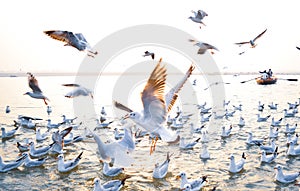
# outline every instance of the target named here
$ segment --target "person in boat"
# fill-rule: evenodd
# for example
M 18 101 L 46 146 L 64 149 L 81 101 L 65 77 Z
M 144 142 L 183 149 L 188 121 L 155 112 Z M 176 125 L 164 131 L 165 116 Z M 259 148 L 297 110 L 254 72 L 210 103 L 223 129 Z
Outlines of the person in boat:
M 272 70 L 270 68 L 267 73 L 269 78 L 271 78 L 273 74 Z

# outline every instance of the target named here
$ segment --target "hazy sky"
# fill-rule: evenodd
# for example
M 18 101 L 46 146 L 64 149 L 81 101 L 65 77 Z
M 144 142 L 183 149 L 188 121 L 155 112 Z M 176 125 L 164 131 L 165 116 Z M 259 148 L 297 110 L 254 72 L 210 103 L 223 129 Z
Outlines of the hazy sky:
M 110 34 L 127 27 L 144 24 L 160 24 L 172 26 L 191 34 L 199 40 L 215 45 L 220 51 L 213 55 L 218 66 L 225 71 L 248 72 L 272 68 L 274 72 L 300 72 L 298 65 L 300 60 L 300 51 L 294 47 L 300 45 L 300 28 L 297 24 L 299 4 L 297 0 L 284 1 L 270 0 L 242 0 L 191 0 L 187 1 L 155 0 L 149 1 L 133 0 L 123 1 L 119 0 L 101 1 L 92 0 L 82 1 L 63 1 L 53 0 L 49 2 L 32 0 L 20 1 L 11 0 L 2 2 L 0 17 L 1 24 L 0 37 L 0 46 L 1 58 L 0 71 L 33 72 L 53 72 L 58 71 L 75 72 L 86 54 L 69 47 L 64 47 L 62 42 L 55 41 L 46 36 L 42 31 L 57 29 L 83 33 L 92 46 Z M 197 10 L 202 9 L 209 14 L 203 21 L 208 25 L 199 30 L 199 25 L 186 18 L 192 15 L 191 10 Z M 247 46 L 239 48 L 233 43 L 250 40 L 267 28 L 268 30 L 264 36 L 257 41 L 258 45 L 255 49 L 251 49 Z M 239 56 L 238 53 L 246 50 L 245 54 Z

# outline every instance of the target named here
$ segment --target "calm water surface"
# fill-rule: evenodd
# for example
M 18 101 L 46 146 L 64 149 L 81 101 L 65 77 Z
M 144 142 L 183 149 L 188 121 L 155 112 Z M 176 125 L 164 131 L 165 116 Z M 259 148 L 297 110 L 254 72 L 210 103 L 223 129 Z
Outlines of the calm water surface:
M 252 131 L 254 136 L 259 138 L 268 137 L 271 118 L 265 123 L 256 122 L 258 112 L 257 108 L 259 99 L 265 106 L 273 102 L 279 104 L 277 111 L 269 110 L 268 106 L 261 114 L 265 116 L 269 114 L 276 119 L 283 117 L 283 109 L 288 107 L 287 102 L 298 102 L 300 82 L 290 82 L 286 80 L 278 80 L 277 85 L 259 86 L 253 81 L 242 84 L 238 82 L 251 79 L 255 76 L 224 76 L 224 81 L 232 83 L 225 86 L 226 94 L 225 100 L 230 100 L 229 110 L 233 110 L 232 105 L 242 104 L 243 111 L 237 111 L 233 117 L 228 119 L 212 120 L 207 124 L 210 142 L 206 144 L 211 155 L 211 159 L 204 161 L 199 158 L 202 147 L 202 143 L 197 144 L 193 150 L 181 151 L 177 145 L 169 146 L 159 141 L 154 155 L 149 156 L 149 141 L 147 136 L 137 145 L 136 150 L 133 154 L 135 161 L 131 167 L 125 169 L 124 173 L 114 178 L 105 177 L 102 173 L 102 166 L 96 153 L 97 147 L 93 139 L 88 139 L 83 142 L 76 143 L 65 147 L 65 158 L 70 159 L 84 151 L 82 160 L 76 169 L 68 173 L 59 173 L 57 169 L 56 155 L 49 155 L 48 160 L 43 167 L 35 168 L 20 167 L 15 170 L 0 174 L 0 189 L 5 190 L 92 190 L 94 177 L 99 177 L 103 182 L 113 179 L 118 179 L 127 175 L 131 175 L 122 190 L 179 190 L 180 182 L 175 180 L 175 176 L 184 170 L 190 178 L 196 178 L 203 175 L 208 175 L 208 184 L 202 190 L 208 190 L 215 186 L 220 190 L 299 190 L 294 184 L 281 184 L 274 181 L 274 168 L 277 164 L 281 164 L 286 172 L 295 172 L 300 170 L 300 157 L 287 157 L 286 135 L 282 132 L 285 128 L 281 127 L 279 136 L 276 140 L 280 154 L 274 163 L 261 165 L 260 160 L 260 149 L 256 146 L 248 147 L 245 142 L 247 138 L 247 132 Z M 44 119 L 37 124 L 42 127 L 42 131 L 46 130 L 45 124 L 48 117 L 54 122 L 61 122 L 63 113 L 69 117 L 74 117 L 73 100 L 65 98 L 63 95 L 70 90 L 60 84 L 74 82 L 74 77 L 70 76 L 44 77 L 37 77 L 40 85 L 45 94 L 51 99 L 50 104 L 53 110 L 52 114 L 48 116 L 43 101 L 33 99 L 22 94 L 29 90 L 26 77 L 8 78 L 4 77 L 0 78 L 1 93 L 0 106 L 0 123 L 8 129 L 13 128 L 13 122 L 19 114 L 37 117 Z M 109 120 L 114 118 L 112 107 L 111 89 L 113 85 L 109 82 L 113 82 L 118 76 L 105 76 L 103 80 L 108 82 L 98 84 L 95 97 L 95 106 L 96 116 L 92 111 L 76 121 L 84 121 L 83 125 L 79 129 L 74 131 L 75 135 L 82 134 L 84 127 L 93 129 L 95 125 L 95 118 L 99 116 L 101 106 L 105 106 Z M 20 128 L 16 136 L 6 141 L 0 140 L 0 155 L 6 160 L 13 160 L 20 154 L 16 146 L 16 141 L 22 141 L 27 137 L 35 139 L 35 130 Z M 155 163 L 164 161 L 168 151 L 175 154 L 171 159 L 168 173 L 165 179 L 157 180 L 152 178 L 152 171 Z M 195 125 L 202 125 L 199 121 L 199 113 L 196 109 L 189 111 L 182 110 L 185 114 L 193 113 L 192 117 L 180 131 L 181 136 L 189 140 L 194 140 L 202 135 L 191 133 L 189 125 L 192 121 Z M 197 85 L 193 87 L 193 93 L 199 97 L 199 103 L 208 102 L 208 106 L 212 105 L 210 90 L 203 90 L 207 85 L 204 79 L 199 78 Z M 239 161 L 243 151 L 247 156 L 246 163 L 242 172 L 235 174 L 230 174 L 228 170 L 230 154 L 234 154 Z M 116 121 L 109 129 L 96 130 L 103 140 L 113 139 L 112 131 L 115 127 L 122 128 Z M 220 138 L 221 126 L 228 126 L 233 123 L 232 137 L 224 139 Z M 283 118 L 282 125 L 288 123 L 293 124 L 299 122 L 299 113 L 296 118 Z M 246 119 L 246 126 L 239 128 L 237 124 L 241 115 Z M 37 144 L 37 146 L 46 145 L 51 142 L 51 137 L 43 142 Z M 11 113 L 5 114 L 5 105 L 11 105 Z M 299 78 L 300 76 L 282 76 L 282 78 Z M 181 103 L 181 104 L 192 105 L 197 103 Z M 131 108 L 139 105 L 131 103 Z M 222 109 L 215 107 L 215 112 Z M 76 99 L 91 99 L 86 97 Z

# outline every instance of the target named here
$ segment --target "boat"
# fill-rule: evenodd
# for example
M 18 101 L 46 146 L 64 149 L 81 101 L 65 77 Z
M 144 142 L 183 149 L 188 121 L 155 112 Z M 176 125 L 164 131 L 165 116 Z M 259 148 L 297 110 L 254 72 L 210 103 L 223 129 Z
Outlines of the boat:
M 276 77 L 272 77 L 265 79 L 261 78 L 263 77 L 260 77 L 256 78 L 256 80 L 257 84 L 262 85 L 268 85 L 275 84 L 277 82 L 277 78 Z

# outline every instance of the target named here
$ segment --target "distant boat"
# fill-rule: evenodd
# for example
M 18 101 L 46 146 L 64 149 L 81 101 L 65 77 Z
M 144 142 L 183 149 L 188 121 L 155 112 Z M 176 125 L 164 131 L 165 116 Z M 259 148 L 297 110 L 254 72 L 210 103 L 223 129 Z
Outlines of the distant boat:
M 260 77 L 256 78 L 256 80 L 257 84 L 262 85 L 268 85 L 275 84 L 277 82 L 277 78 L 275 77 L 268 78 L 266 79 L 261 78 L 263 77 Z

